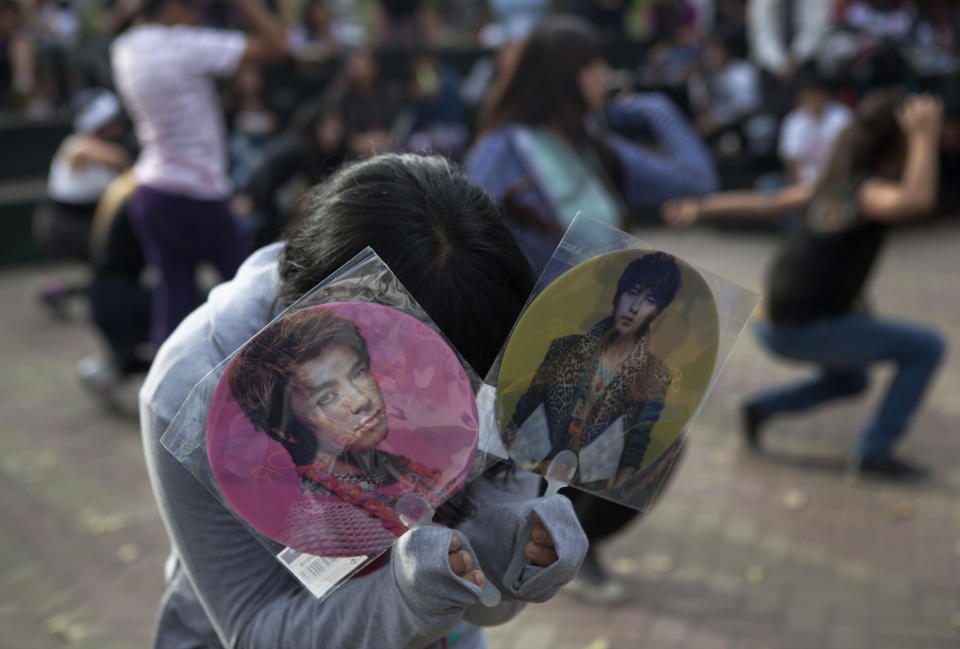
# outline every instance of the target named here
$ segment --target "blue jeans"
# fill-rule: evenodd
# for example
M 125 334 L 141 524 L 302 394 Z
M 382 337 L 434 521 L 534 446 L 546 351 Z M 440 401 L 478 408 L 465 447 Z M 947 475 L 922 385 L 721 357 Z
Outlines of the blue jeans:
M 762 418 L 785 412 L 801 411 L 827 401 L 863 392 L 868 384 L 867 368 L 874 362 L 892 361 L 898 365 L 898 370 L 879 409 L 865 427 L 858 445 L 859 457 L 882 458 L 889 457 L 893 445 L 904 432 L 945 350 L 944 339 L 932 329 L 916 324 L 877 318 L 862 314 L 848 314 L 799 326 L 779 326 L 768 323 L 757 324 L 755 331 L 759 339 L 772 353 L 785 358 L 815 363 L 820 366 L 819 376 L 786 387 L 764 391 L 754 396 L 749 403 Z

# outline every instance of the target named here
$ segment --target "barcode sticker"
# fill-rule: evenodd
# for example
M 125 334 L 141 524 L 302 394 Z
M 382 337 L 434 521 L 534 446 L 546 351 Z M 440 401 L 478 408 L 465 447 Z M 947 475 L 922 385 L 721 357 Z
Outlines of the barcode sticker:
M 288 547 L 280 552 L 277 556 L 293 575 L 318 599 L 323 597 L 337 585 L 342 579 L 350 574 L 367 560 L 367 556 L 362 556 L 335 558 L 321 557 L 300 552 L 292 548 Z

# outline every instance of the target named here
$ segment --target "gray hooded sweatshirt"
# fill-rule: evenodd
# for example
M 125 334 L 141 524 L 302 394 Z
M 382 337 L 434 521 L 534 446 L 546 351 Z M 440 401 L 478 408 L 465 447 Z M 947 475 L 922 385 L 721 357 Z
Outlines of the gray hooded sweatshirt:
M 545 601 L 576 574 L 588 544 L 568 500 L 561 496 L 535 499 L 537 479 L 527 474 L 503 485 L 480 479 L 470 486 L 479 514 L 459 527 L 458 533 L 488 579 L 502 591 L 503 603 L 487 609 L 478 602 L 480 588 L 454 575 L 448 564 L 448 549 L 454 530 L 432 524 L 404 534 L 393 546 L 388 562 L 365 576 L 352 578 L 320 603 L 269 552 L 159 441 L 193 386 L 272 319 L 278 281 L 276 260 L 283 246 L 275 244 L 257 251 L 242 265 L 234 279 L 213 289 L 207 302 L 191 314 L 161 347 L 140 394 L 141 425 L 149 477 L 173 548 L 167 567 L 168 586 L 160 610 L 155 647 L 162 649 L 232 648 L 241 649 L 367 649 L 440 647 L 443 637 L 452 649 L 480 649 L 486 646 L 480 625 L 500 624 L 514 616 L 527 601 Z M 530 565 L 523 554 L 536 513 L 555 541 L 559 560 L 547 568 Z

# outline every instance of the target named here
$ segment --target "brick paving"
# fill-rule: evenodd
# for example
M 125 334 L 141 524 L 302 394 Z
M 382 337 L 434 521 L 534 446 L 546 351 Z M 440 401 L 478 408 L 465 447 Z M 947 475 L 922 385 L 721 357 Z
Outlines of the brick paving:
M 800 375 L 804 369 L 773 362 L 748 334 L 742 337 L 713 393 L 693 427 L 687 454 L 658 506 L 603 550 L 604 561 L 627 582 L 631 601 L 619 607 L 587 607 L 563 592 L 547 604 L 530 607 L 511 623 L 490 631 L 490 649 L 860 649 L 942 649 L 960 647 L 960 402 L 960 361 L 955 351 L 948 358 L 902 450 L 907 455 L 936 468 L 934 484 L 913 487 L 847 480 L 846 467 L 860 423 L 879 399 L 890 372 L 881 367 L 867 396 L 799 418 L 773 421 L 765 435 L 763 455 L 747 454 L 737 434 L 737 403 L 755 389 Z M 0 360 L 0 647 L 18 649 L 69 647 L 105 649 L 147 647 L 158 600 L 166 541 L 147 484 L 135 419 L 135 385 L 124 395 L 131 411 L 124 415 L 109 414 L 93 404 L 74 382 L 73 363 L 99 346 L 80 318 L 56 322 L 40 309 L 33 296 L 44 274 L 78 275 L 74 267 L 34 267 L 0 272 Z M 955 345 L 960 341 L 960 259 L 955 251 L 960 223 L 943 222 L 898 232 L 889 243 L 872 287 L 878 312 L 924 320 L 940 328 Z M 770 235 L 652 229 L 640 233 L 647 241 L 756 290 L 775 243 Z

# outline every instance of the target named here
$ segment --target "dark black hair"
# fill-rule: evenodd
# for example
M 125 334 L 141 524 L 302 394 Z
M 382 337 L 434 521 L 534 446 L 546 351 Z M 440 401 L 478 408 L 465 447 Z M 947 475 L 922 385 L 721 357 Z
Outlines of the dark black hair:
M 579 84 L 579 74 L 582 69 L 603 57 L 602 42 L 595 30 L 582 19 L 565 16 L 548 18 L 528 37 L 513 67 L 505 71 L 506 78 L 488 106 L 483 117 L 482 131 L 492 130 L 503 124 L 513 122 L 538 126 L 554 125 L 575 142 L 581 143 L 588 138 L 584 123 L 588 109 Z
M 814 91 L 829 94 L 831 89 L 829 84 L 820 72 L 818 65 L 815 62 L 809 61 L 804 63 L 798 68 L 791 81 L 793 88 L 795 97 L 804 92 Z
M 278 300 L 283 305 L 290 304 L 367 246 L 371 246 L 481 377 L 491 365 L 534 284 L 533 273 L 489 196 L 446 160 L 438 156 L 384 154 L 346 166 L 306 194 L 287 232 L 286 245 L 279 264 L 281 284 Z
M 168 3 L 177 2 L 199 9 L 199 2 L 196 0 L 143 0 L 140 5 L 139 11 L 139 15 L 147 19 L 152 19 L 158 15 Z
M 316 7 L 327 7 L 327 3 L 326 0 L 307 0 L 301 5 L 300 16 L 300 23 L 310 35 L 314 35 L 313 13 Z
M 955 120 L 960 119 L 960 81 L 954 78 L 942 91 L 942 96 L 944 116 L 945 120 Z
M 613 302 L 615 306 L 621 295 L 635 286 L 639 286 L 643 289 L 649 289 L 657 304 L 658 313 L 663 311 L 675 298 L 680 288 L 682 281 L 682 274 L 679 266 L 673 256 L 663 252 L 653 252 L 631 262 L 625 269 L 619 278 Z
M 591 134 L 584 122 L 589 110 L 580 85 L 580 72 L 587 66 L 603 58 L 602 39 L 596 30 L 584 20 L 571 16 L 553 16 L 543 21 L 527 38 L 517 59 L 511 67 L 500 72 L 504 79 L 499 79 L 481 118 L 480 132 L 489 132 L 509 123 L 550 127 L 558 130 L 574 147 L 591 149 L 600 158 L 607 181 L 622 198 L 624 192 L 622 164 L 618 155 L 604 140 Z
M 342 99 L 335 93 L 322 95 L 319 99 L 301 105 L 292 118 L 291 131 L 296 137 L 306 154 L 303 168 L 311 182 L 318 182 L 324 178 L 348 157 L 346 132 L 342 133 L 339 141 L 333 151 L 322 148 L 317 135 L 317 128 L 326 119 L 334 115 L 343 122 Z
M 897 118 L 897 111 L 903 102 L 903 93 L 897 88 L 886 88 L 873 91 L 860 100 L 855 110 L 853 122 L 844 129 L 836 139 L 827 163 L 816 184 L 815 191 L 817 195 L 827 195 L 850 180 L 859 177 L 868 177 L 877 174 L 881 163 L 903 156 L 906 145 L 906 139 Z
M 463 356 L 482 377 L 488 371 L 534 285 L 534 275 L 495 205 L 484 191 L 441 156 L 384 154 L 345 166 L 325 182 L 311 189 L 302 200 L 296 217 L 287 230 L 285 247 L 279 261 L 280 288 L 277 299 L 281 306 L 287 306 L 370 245 Z M 460 492 L 438 510 L 438 519 L 452 526 L 474 512 L 467 490 Z
M 22 13 L 19 3 L 14 0 L 0 0 L 0 12 L 6 11 L 9 12 L 18 18 Z
M 707 42 L 710 46 L 721 48 L 726 53 L 728 58 L 737 58 L 737 37 L 725 31 L 722 31 L 713 33 L 708 37 Z
M 156 16 L 167 2 L 167 0 L 144 0 L 140 6 L 140 15 L 146 18 L 152 18 Z

